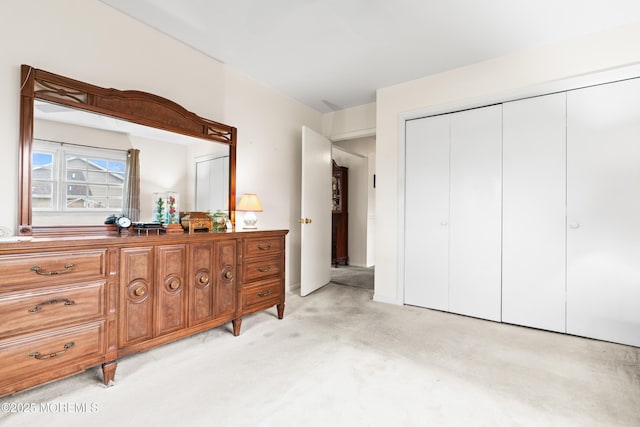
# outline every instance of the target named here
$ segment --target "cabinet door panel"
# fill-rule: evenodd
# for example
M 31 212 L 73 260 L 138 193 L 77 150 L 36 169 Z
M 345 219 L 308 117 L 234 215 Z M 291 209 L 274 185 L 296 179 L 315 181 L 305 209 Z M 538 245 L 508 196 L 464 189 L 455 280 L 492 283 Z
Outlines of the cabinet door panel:
M 511 323 L 561 332 L 565 332 L 565 299 L 566 179 L 566 93 L 561 93 L 505 103 L 503 109 L 503 225 L 502 321 Z
M 215 262 L 214 271 L 214 275 L 216 278 L 216 283 L 214 307 L 215 316 L 218 317 L 235 313 L 236 291 L 236 240 L 229 241 L 219 241 L 215 242 L 215 251 L 214 258 Z
M 124 347 L 128 345 L 147 340 L 153 338 L 153 312 L 154 290 L 153 257 L 153 247 L 142 247 L 138 248 L 121 248 L 120 277 L 120 285 L 119 332 L 119 347 Z
M 449 115 L 444 115 L 409 121 L 406 126 L 405 239 L 405 279 L 404 302 L 408 304 L 441 310 L 448 310 L 448 302 L 449 200 Z
M 502 135 L 501 106 L 497 105 L 451 114 L 450 212 L 449 309 L 453 312 L 493 320 L 501 320 L 501 139 Z
M 640 346 L 640 214 L 640 78 L 568 92 L 567 104 L 568 120 L 567 127 L 568 163 L 567 186 L 568 199 L 567 206 L 567 333 Z
M 156 289 L 157 307 L 156 318 L 156 336 L 181 329 L 186 326 L 186 299 L 187 299 L 185 283 L 186 259 L 186 245 L 171 245 L 169 246 L 160 246 L 156 248 Z
M 194 325 L 214 318 L 214 313 L 213 309 L 214 293 L 212 265 L 213 259 L 213 245 L 210 243 L 203 243 L 190 245 L 190 265 L 189 280 L 191 281 L 189 289 L 190 293 L 189 298 L 189 324 Z

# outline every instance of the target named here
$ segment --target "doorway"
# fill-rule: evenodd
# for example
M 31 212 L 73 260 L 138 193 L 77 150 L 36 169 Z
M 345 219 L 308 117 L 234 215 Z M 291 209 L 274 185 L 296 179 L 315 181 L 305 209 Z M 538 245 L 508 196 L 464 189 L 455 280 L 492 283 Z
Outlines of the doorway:
M 348 247 L 349 265 L 360 267 L 372 267 L 375 263 L 375 242 L 374 238 L 375 228 L 375 136 L 339 141 L 332 143 L 332 158 L 337 164 L 348 168 L 348 207 L 349 211 L 348 224 Z
M 348 265 L 344 266 L 343 265 L 336 267 L 332 267 L 331 279 L 331 283 L 369 290 L 373 293 L 374 287 L 374 279 L 375 267 L 359 267 Z
M 375 198 L 375 137 L 368 137 L 332 142 L 322 135 L 304 126 L 302 131 L 302 182 L 300 222 L 301 226 L 301 296 L 305 296 L 331 282 L 331 208 L 332 156 L 336 162 L 345 164 L 352 169 L 349 196 L 350 213 L 349 218 L 349 264 L 356 267 L 369 268 L 374 266 Z

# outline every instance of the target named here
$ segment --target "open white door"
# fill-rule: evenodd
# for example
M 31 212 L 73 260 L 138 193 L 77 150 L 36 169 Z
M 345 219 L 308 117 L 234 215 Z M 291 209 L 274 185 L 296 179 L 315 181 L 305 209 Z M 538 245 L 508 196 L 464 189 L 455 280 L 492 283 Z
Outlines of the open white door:
M 330 282 L 331 270 L 331 185 L 332 181 L 331 144 L 330 140 L 316 132 L 303 126 L 302 133 L 302 179 L 301 214 L 301 297 L 309 294 Z

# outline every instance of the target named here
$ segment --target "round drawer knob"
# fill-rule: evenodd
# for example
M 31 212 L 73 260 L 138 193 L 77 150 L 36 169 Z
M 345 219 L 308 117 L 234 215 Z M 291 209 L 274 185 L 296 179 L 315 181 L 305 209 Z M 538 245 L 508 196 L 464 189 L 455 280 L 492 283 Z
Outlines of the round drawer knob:
M 137 296 L 143 296 L 145 293 L 145 289 L 143 287 L 139 287 L 134 290 L 134 295 Z
M 224 276 L 225 278 L 230 280 L 231 279 L 233 278 L 233 273 L 231 271 L 227 271 Z
M 202 274 L 199 278 L 199 283 L 201 284 L 205 284 L 209 282 L 209 278 L 208 274 Z
M 175 279 L 170 282 L 169 287 L 171 290 L 175 290 L 179 288 L 180 287 L 180 283 L 179 280 Z

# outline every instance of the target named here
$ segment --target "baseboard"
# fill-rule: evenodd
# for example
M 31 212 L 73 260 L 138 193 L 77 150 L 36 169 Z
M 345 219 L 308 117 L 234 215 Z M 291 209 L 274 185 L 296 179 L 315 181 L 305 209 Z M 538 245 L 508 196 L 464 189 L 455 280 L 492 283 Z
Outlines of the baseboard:
M 299 294 L 300 289 L 301 285 L 300 283 L 297 283 L 293 284 L 289 284 L 287 291 L 297 293 Z
M 403 305 L 402 303 L 398 301 L 394 298 L 390 298 L 386 296 L 381 296 L 378 294 L 374 293 L 373 300 L 373 301 L 395 305 Z

